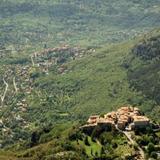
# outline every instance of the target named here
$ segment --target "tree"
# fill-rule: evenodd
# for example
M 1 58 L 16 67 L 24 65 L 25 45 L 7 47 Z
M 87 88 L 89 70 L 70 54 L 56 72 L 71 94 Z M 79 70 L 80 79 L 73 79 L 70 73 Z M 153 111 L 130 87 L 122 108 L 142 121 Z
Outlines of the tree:
M 101 149 L 101 153 L 100 153 L 102 157 L 105 153 L 105 150 L 103 146 Z
M 85 145 L 90 146 L 88 139 L 88 136 L 86 136 L 84 140 Z
M 31 146 L 36 145 L 34 144 L 38 143 L 40 137 L 40 133 L 36 131 L 32 133 L 31 138 Z
M 147 149 L 148 153 L 151 154 L 151 152 L 155 151 L 155 148 L 153 143 L 149 143 Z
M 98 126 L 96 126 L 94 130 L 92 132 L 91 137 L 92 139 L 97 138 L 98 138 L 101 132 L 101 128 Z
M 114 141 L 112 141 L 112 146 L 115 150 L 118 146 L 117 143 Z
M 149 137 L 147 135 L 143 135 L 145 136 L 140 137 L 136 140 L 137 142 L 140 146 L 144 146 L 149 145 L 147 144 L 151 141 L 149 141 Z
M 112 141 L 114 137 L 113 136 L 111 132 L 105 132 L 101 134 L 99 140 L 100 141 L 102 145 L 104 145 L 108 143 L 111 144 Z
M 135 150 L 138 150 L 138 144 L 136 143 L 134 143 L 133 146 Z
M 93 149 L 91 147 L 91 154 L 93 157 Z
M 156 152 L 152 151 L 154 152 L 151 152 L 150 156 L 155 159 L 157 159 L 158 156 Z
M 149 136 L 149 141 L 154 144 L 156 143 L 156 139 L 152 136 Z
M 98 156 L 98 152 L 96 150 L 95 155 L 97 158 Z
M 75 150 L 75 149 L 72 145 L 70 141 L 65 141 L 67 142 L 62 142 L 62 146 L 66 151 Z

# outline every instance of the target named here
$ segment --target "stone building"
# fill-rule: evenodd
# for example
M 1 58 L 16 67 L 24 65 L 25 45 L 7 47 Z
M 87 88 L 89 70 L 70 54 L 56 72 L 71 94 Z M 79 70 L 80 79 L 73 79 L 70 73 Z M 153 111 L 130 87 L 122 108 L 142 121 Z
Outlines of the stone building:
M 116 127 L 121 130 L 132 130 L 137 129 L 144 128 L 150 125 L 150 121 L 146 116 L 142 115 L 142 114 L 139 108 L 135 107 L 128 106 L 124 106 L 120 108 L 117 111 L 113 111 L 108 113 L 103 116 L 105 117 L 101 117 L 97 115 L 90 116 L 87 122 L 88 123 L 80 128 L 87 129 L 90 131 L 94 129 L 97 126 L 101 128 L 103 130 L 110 131 L 113 127 L 116 128 Z

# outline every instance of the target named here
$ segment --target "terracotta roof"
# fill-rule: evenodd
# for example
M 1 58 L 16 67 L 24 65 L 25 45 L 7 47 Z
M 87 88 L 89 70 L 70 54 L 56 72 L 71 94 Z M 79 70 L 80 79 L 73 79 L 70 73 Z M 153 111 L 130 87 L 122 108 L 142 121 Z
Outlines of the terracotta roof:
M 145 116 L 133 116 L 134 121 L 150 121 L 148 120 L 150 119 Z
M 93 115 L 88 118 L 90 119 L 96 119 L 100 117 L 97 115 Z
M 112 123 L 113 125 L 114 121 L 113 120 L 109 120 L 104 118 L 99 118 L 97 121 L 97 123 Z
M 136 107 L 134 107 L 134 111 L 140 111 L 140 109 Z
M 135 108 L 130 106 L 124 106 L 120 108 L 116 111 L 118 112 L 113 111 L 108 113 L 104 115 L 104 118 L 101 117 L 97 115 L 93 115 L 89 117 L 88 122 L 90 124 L 83 126 L 89 127 L 96 126 L 98 124 L 113 124 L 117 123 L 119 125 L 123 125 L 123 127 L 126 123 L 130 123 L 130 119 L 134 121 L 132 122 L 137 122 L 137 124 L 144 124 L 144 125 L 148 123 L 151 120 L 145 116 L 140 116 L 140 109 L 136 107 Z M 139 122 L 141 123 L 138 123 Z

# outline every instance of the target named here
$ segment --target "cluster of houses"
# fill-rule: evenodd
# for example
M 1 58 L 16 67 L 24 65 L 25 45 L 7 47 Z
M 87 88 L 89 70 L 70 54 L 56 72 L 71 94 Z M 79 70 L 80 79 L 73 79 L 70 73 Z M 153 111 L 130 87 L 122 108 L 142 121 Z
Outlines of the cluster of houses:
M 23 66 L 17 65 L 16 68 L 15 72 L 17 76 L 18 75 L 16 78 L 16 81 L 18 89 L 19 89 L 25 93 L 28 94 L 30 94 L 32 90 L 32 87 L 31 87 L 33 83 L 33 81 L 30 77 L 30 74 L 31 66 L 27 65 Z
M 26 99 L 22 99 L 22 100 L 17 102 L 16 107 L 22 112 L 26 112 L 27 110 L 28 105 L 26 101 Z
M 51 66 L 59 64 L 58 73 L 62 74 L 63 73 L 67 70 L 65 66 L 62 64 L 64 64 L 66 59 L 64 58 L 67 58 L 67 60 L 75 60 L 76 58 L 80 58 L 84 56 L 86 54 L 90 54 L 96 51 L 94 50 L 96 49 L 90 49 L 86 50 L 79 47 L 69 47 L 68 45 L 64 45 L 64 46 L 52 48 L 45 49 L 39 52 L 36 52 L 31 55 L 31 59 L 33 66 L 36 66 L 40 68 L 42 72 L 47 73 L 48 75 L 48 71 Z
M 113 111 L 106 114 L 102 116 L 96 115 L 90 116 L 87 122 L 87 124 L 81 127 L 84 131 L 90 131 L 94 129 L 94 128 L 98 126 L 102 128 L 103 129 L 108 130 L 112 130 L 110 129 L 115 128 L 119 130 L 127 130 L 129 131 L 137 129 L 142 129 L 150 126 L 150 119 L 145 116 L 144 115 L 140 110 L 139 108 L 135 107 L 127 106 L 125 106 L 120 108 L 116 111 Z
M 2 97 L 3 96 L 3 92 L 5 92 L 6 93 L 4 99 L 5 101 L 3 106 L 7 106 L 13 103 L 13 99 L 15 103 L 15 95 L 18 93 L 23 93 L 23 95 L 18 97 L 17 99 L 17 103 L 15 104 L 10 116 L 6 118 L 5 116 L 1 116 L 0 123 L 0 149 L 1 147 L 1 142 L 3 142 L 4 137 L 11 138 L 12 138 L 16 135 L 13 131 L 9 126 L 9 125 L 13 123 L 20 127 L 21 128 L 26 128 L 30 127 L 30 122 L 28 122 L 26 118 L 22 115 L 28 111 L 29 105 L 27 100 L 25 96 L 30 96 L 34 89 L 34 83 L 35 77 L 40 73 L 38 72 L 45 73 L 49 73 L 49 69 L 55 65 L 57 66 L 55 68 L 59 74 L 64 74 L 69 71 L 68 70 L 67 66 L 64 64 L 68 61 L 77 59 L 82 57 L 86 54 L 92 54 L 96 50 L 92 48 L 87 49 L 83 49 L 79 47 L 70 47 L 66 45 L 60 47 L 54 48 L 50 48 L 42 50 L 43 51 L 33 53 L 30 58 L 32 63 L 23 63 L 23 61 L 17 62 L 14 65 L 10 64 L 1 66 L 3 67 L 5 72 L 1 76 L 0 84 L 1 83 L 0 89 Z M 0 95 L 0 106 L 1 106 L 1 100 L 2 98 Z M 3 51 L 0 51 L 0 57 L 2 57 L 1 52 Z M 44 100 L 40 99 L 40 103 Z M 4 108 L 0 107 L 0 111 Z M 38 94 L 39 97 L 39 91 L 37 94 Z M 6 87 L 6 92 L 5 90 Z

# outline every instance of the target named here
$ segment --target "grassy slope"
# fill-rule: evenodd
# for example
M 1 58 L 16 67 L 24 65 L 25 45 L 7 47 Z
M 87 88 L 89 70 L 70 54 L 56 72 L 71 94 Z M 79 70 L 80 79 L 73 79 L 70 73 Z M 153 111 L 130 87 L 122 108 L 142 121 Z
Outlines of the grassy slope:
M 77 119 L 81 119 L 86 118 L 91 114 L 98 114 L 110 111 L 122 105 L 129 104 L 131 99 L 141 99 L 144 97 L 140 93 L 136 92 L 129 87 L 127 76 L 127 70 L 123 66 L 124 59 L 128 56 L 134 43 L 135 42 L 128 42 L 126 43 L 120 44 L 107 47 L 102 47 L 101 49 L 97 49 L 96 53 L 93 54 L 79 60 L 67 64 L 69 72 L 66 74 L 59 76 L 51 75 L 47 77 L 40 78 L 37 83 L 41 84 L 41 85 L 45 84 L 49 84 L 50 90 L 51 90 L 53 84 L 59 81 L 59 85 L 65 90 L 69 88 L 75 87 L 74 83 L 75 84 L 78 82 L 79 89 L 72 95 L 70 96 L 71 102 L 71 106 L 68 107 L 68 110 L 71 115 Z M 52 91 L 54 93 L 54 86 Z M 48 89 L 46 86 L 46 90 Z M 146 109 L 142 107 L 145 110 Z
M 131 55 L 132 55 L 129 61 L 130 62 L 129 67 L 128 78 L 131 85 L 133 87 L 138 91 L 143 92 L 141 93 L 145 95 L 144 101 L 146 99 L 150 99 L 150 103 L 145 106 L 146 107 L 146 111 L 151 112 L 152 116 L 159 121 L 159 113 L 160 108 L 159 107 L 160 101 L 159 82 L 160 77 L 159 73 L 160 67 L 160 61 L 159 57 L 160 49 L 159 45 L 160 39 L 160 30 L 158 29 L 146 35 L 141 39 L 139 43 L 135 45 L 134 50 Z M 140 50 L 134 51 L 138 48 L 142 48 Z
M 96 142 L 93 142 L 91 139 L 91 137 L 88 137 L 88 141 L 90 145 L 90 146 L 85 145 L 84 142 L 85 141 L 79 140 L 78 143 L 84 147 L 86 151 L 86 153 L 89 157 L 93 156 L 91 155 L 91 151 L 92 149 L 92 154 L 95 155 L 96 151 L 100 157 L 101 148 L 102 146 Z
M 85 86 L 77 95 L 77 100 L 78 102 L 74 110 L 78 112 L 82 115 L 85 110 L 85 113 L 90 113 L 88 112 L 94 113 L 106 111 L 110 110 L 118 105 L 121 105 L 127 103 L 126 98 L 128 94 L 128 97 L 131 93 L 128 88 L 128 85 L 126 79 L 126 75 L 125 71 L 121 66 L 122 62 L 123 64 L 123 59 L 126 55 L 128 51 L 128 44 L 122 44 L 123 47 L 116 46 L 115 50 L 115 46 L 106 49 L 106 48 L 101 51 L 97 51 L 99 52 L 93 56 L 92 57 L 85 60 L 84 61 L 86 65 L 85 68 L 85 73 L 82 73 L 82 76 L 86 76 L 87 82 L 83 85 Z M 84 67 L 82 63 L 82 65 L 76 64 L 76 68 L 79 69 L 80 67 Z M 75 68 L 75 73 L 77 72 L 78 73 Z
M 108 141 L 107 140 L 105 145 L 103 145 L 97 140 L 93 142 L 90 136 L 88 136 L 88 139 L 89 145 L 84 144 L 84 136 L 82 141 L 82 139 L 73 140 L 68 141 L 67 136 L 72 131 L 73 134 L 73 130 L 71 128 L 67 130 L 63 128 L 65 125 L 61 128 L 57 128 L 61 134 L 59 134 L 59 138 L 57 140 L 55 136 L 52 140 L 44 143 L 42 143 L 29 149 L 19 150 L 15 152 L 13 148 L 11 150 L 13 151 L 7 152 L 1 151 L 0 154 L 0 160 L 3 159 L 5 160 L 11 158 L 9 159 L 26 160 L 35 160 L 42 159 L 49 160 L 53 158 L 57 153 L 64 153 L 69 151 L 74 153 L 74 158 L 72 159 L 78 158 L 76 159 L 79 160 L 86 159 L 80 154 L 82 154 L 81 149 L 84 149 L 82 150 L 89 158 L 90 159 L 97 156 L 100 157 L 101 155 L 102 147 L 104 147 L 106 152 L 107 152 L 106 156 L 109 156 L 114 155 L 114 157 L 119 157 L 119 158 L 126 155 L 127 154 L 131 154 L 134 150 L 127 142 L 127 138 L 122 135 L 114 135 L 110 132 L 106 132 L 105 135 L 110 137 Z M 69 142 L 72 147 L 73 148 L 68 149 L 64 147 L 69 143 L 67 142 Z M 114 151 L 112 147 L 113 143 L 116 143 L 117 145 L 116 149 Z M 63 157 L 64 159 L 68 159 L 69 155 L 65 158 Z M 53 133 L 51 134 L 55 135 L 57 134 Z M 58 158 L 54 158 L 56 159 L 58 160 Z M 51 131 L 52 132 L 55 130 Z M 63 148 L 62 146 L 63 143 Z M 77 157 L 76 156 L 77 153 Z
M 37 79 L 36 83 L 42 85 L 49 84 L 45 88 L 46 92 L 48 89 L 49 93 L 54 92 L 54 84 L 58 83 L 60 87 L 64 90 L 70 89 L 77 84 L 79 89 L 74 92 L 70 97 L 70 106 L 65 111 L 69 113 L 71 117 L 70 121 L 74 119 L 79 120 L 84 120 L 91 114 L 98 114 L 113 110 L 121 105 L 130 104 L 139 105 L 144 112 L 152 109 L 152 106 L 150 104 L 150 100 L 144 97 L 141 92 L 138 92 L 131 88 L 127 76 L 128 70 L 124 68 L 124 61 L 130 57 L 130 53 L 132 48 L 138 41 L 131 41 L 128 42 L 110 46 L 104 46 L 101 48 L 95 50 L 97 51 L 93 54 L 78 60 L 66 64 L 68 67 L 68 73 L 59 75 L 52 73 L 48 76 Z M 46 112 L 42 113 L 40 118 L 46 117 L 46 120 L 51 120 L 52 116 L 46 116 L 49 114 L 54 113 L 54 109 L 51 109 Z M 46 147 L 40 145 L 37 149 L 39 153 L 46 152 L 41 149 Z M 22 154 L 27 154 L 35 150 L 37 148 L 34 148 Z M 38 110 L 45 108 L 39 105 Z M 53 136 L 56 129 L 56 127 L 53 131 Z M 152 114 L 148 112 L 148 116 Z M 40 114 L 34 116 L 33 119 Z M 52 104 L 49 105 L 52 106 Z M 61 109 L 64 110 L 64 108 Z

